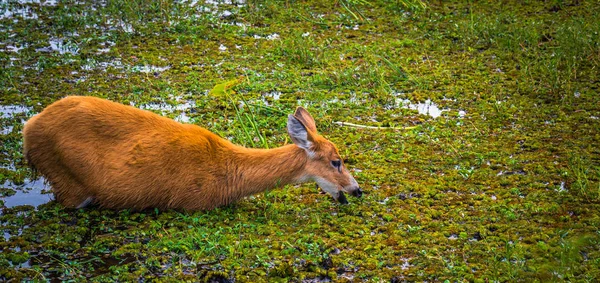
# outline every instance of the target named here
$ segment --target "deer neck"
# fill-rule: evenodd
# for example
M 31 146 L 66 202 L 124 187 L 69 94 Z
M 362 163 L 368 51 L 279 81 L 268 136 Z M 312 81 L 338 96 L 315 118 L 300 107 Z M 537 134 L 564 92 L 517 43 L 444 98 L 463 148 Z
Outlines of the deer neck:
M 304 174 L 306 163 L 308 158 L 306 152 L 302 149 L 293 144 L 271 149 L 257 149 L 239 148 L 234 155 L 234 158 L 228 170 L 227 182 L 230 187 L 233 199 L 244 197 L 261 192 L 274 187 L 279 187 L 288 184 L 302 182 L 305 178 Z

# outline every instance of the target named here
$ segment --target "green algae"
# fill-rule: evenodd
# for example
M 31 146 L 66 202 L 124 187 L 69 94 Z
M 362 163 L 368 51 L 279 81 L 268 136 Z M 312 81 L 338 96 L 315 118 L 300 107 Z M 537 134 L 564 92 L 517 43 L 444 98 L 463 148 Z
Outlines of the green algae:
M 244 82 L 234 87 L 239 98 L 258 105 L 262 95 L 278 90 L 280 99 L 267 99 L 268 105 L 252 108 L 255 125 L 265 133 L 265 143 L 270 147 L 286 143 L 285 114 L 302 105 L 313 113 L 320 131 L 335 143 L 366 193 L 362 199 L 350 199 L 351 205 L 341 207 L 309 184 L 273 190 L 209 212 L 68 210 L 53 202 L 36 207 L 26 206 L 3 208 L 0 221 L 5 237 L 0 243 L 0 276 L 1 280 L 182 281 L 299 282 L 408 281 L 596 281 L 600 276 L 598 243 L 600 180 L 598 74 L 599 54 L 597 6 L 593 1 L 497 2 L 430 2 L 425 9 L 411 10 L 400 4 L 408 1 L 281 2 L 264 1 L 218 5 L 137 1 L 86 5 L 66 1 L 50 7 L 36 4 L 5 4 L 30 7 L 39 19 L 0 19 L 2 28 L 15 36 L 0 36 L 0 103 L 31 106 L 34 113 L 65 95 L 93 95 L 133 105 L 162 102 L 175 106 L 180 95 L 197 103 L 185 112 L 190 120 L 238 143 L 246 141 L 233 103 L 210 94 L 212 87 L 245 75 Z M 14 127 L 0 138 L 0 185 L 7 181 L 22 183 L 34 174 L 23 161 L 21 141 L 22 121 L 33 113 L 1 118 L 1 128 Z M 430 100 L 448 110 L 435 119 L 394 105 L 396 98 L 415 102 Z M 54 38 L 64 38 L 79 49 L 79 53 L 35 52 Z M 333 120 L 376 126 L 418 126 L 411 130 L 369 130 L 335 126 Z M 140 72 L 142 66 L 161 66 L 169 69 Z M 2 189 L 4 202 L 15 190 Z M 18 52 L 7 51 L 8 45 L 25 47 Z

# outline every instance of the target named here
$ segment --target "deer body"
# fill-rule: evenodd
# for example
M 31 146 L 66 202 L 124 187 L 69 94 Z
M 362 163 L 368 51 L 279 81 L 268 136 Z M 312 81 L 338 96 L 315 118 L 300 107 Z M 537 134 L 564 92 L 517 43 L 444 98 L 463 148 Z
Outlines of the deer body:
M 287 145 L 273 149 L 251 149 L 236 145 L 201 127 L 189 124 L 183 124 L 147 111 L 97 98 L 72 96 L 62 99 L 52 104 L 39 114 L 31 118 L 24 127 L 24 154 L 30 164 L 38 170 L 51 183 L 57 201 L 68 207 L 83 207 L 93 202 L 103 208 L 120 209 L 129 208 L 138 210 L 147 208 L 201 210 L 206 210 L 234 202 L 242 198 L 277 186 L 314 180 L 326 191 L 340 201 L 345 201 L 342 191 L 358 194 L 360 190 L 356 182 L 344 167 L 337 175 L 325 176 L 315 173 L 315 156 L 323 154 L 313 146 L 325 141 L 337 152 L 332 144 L 303 125 L 315 122 L 305 109 L 299 108 L 294 115 L 288 116 L 288 132 L 296 144 Z M 310 144 L 312 148 L 297 144 L 303 142 Z M 335 182 L 336 190 L 331 187 Z

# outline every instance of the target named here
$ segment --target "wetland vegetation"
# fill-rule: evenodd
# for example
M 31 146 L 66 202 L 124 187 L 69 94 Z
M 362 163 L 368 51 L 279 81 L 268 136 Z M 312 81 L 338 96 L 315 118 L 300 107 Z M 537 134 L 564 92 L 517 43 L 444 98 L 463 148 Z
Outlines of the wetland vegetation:
M 400 0 L 280 1 L 274 0 L 88 1 L 0 0 L 0 226 L 4 236 L 0 242 L 0 281 L 86 281 L 325 282 L 386 282 L 421 281 L 446 282 L 569 281 L 594 282 L 600 279 L 600 69 L 600 6 L 598 1 L 436 1 Z M 27 167 L 22 155 L 22 123 L 51 103 L 67 95 L 92 95 L 139 107 L 185 122 L 200 125 L 238 144 L 254 147 L 275 147 L 289 142 L 285 129 L 287 115 L 300 105 L 312 112 L 320 132 L 338 145 L 347 165 L 365 192 L 361 199 L 349 198 L 350 205 L 340 205 L 310 184 L 275 189 L 208 212 L 164 211 L 111 211 L 96 209 L 69 210 L 52 201 L 51 189 Z M 381 128 L 351 128 L 333 122 L 344 122 Z

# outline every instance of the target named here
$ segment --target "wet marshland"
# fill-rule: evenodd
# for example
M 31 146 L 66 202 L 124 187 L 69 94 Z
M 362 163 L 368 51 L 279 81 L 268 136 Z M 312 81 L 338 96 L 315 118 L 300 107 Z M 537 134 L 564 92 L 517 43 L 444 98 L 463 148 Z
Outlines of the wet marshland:
M 238 282 L 372 282 L 431 281 L 435 282 L 596 281 L 600 278 L 600 71 L 600 10 L 597 1 L 425 1 L 184 1 L 18 1 L 0 1 L 0 226 L 4 236 L 0 242 L 0 281 L 94 281 L 98 282 L 162 280 Z M 209 212 L 145 211 L 69 210 L 54 202 L 50 186 L 23 162 L 21 131 L 26 120 L 65 95 L 92 95 L 149 110 L 184 123 L 198 124 L 234 142 L 251 147 L 275 147 L 290 142 L 285 131 L 286 116 L 298 105 L 307 108 L 315 117 L 320 132 L 336 144 L 365 193 L 361 199 L 348 197 L 350 205 L 340 205 L 310 184 L 275 189 Z M 341 121 L 367 127 L 339 126 Z

